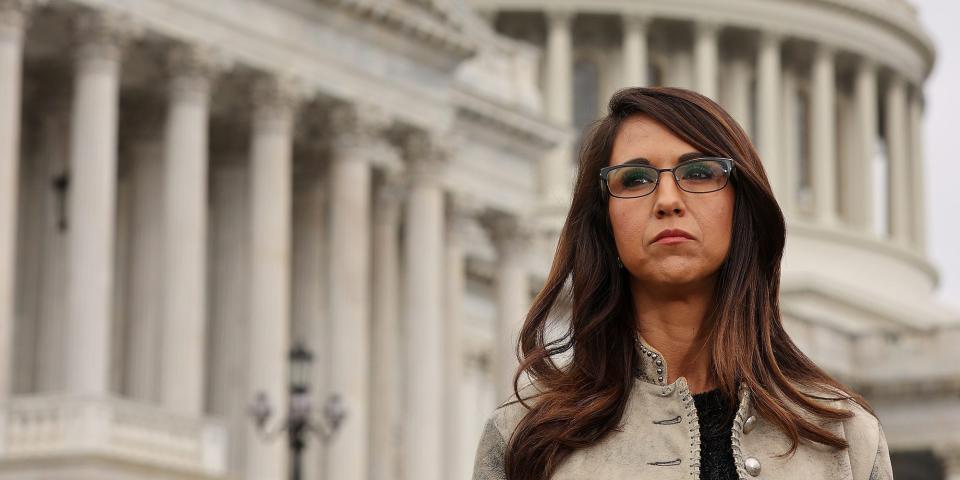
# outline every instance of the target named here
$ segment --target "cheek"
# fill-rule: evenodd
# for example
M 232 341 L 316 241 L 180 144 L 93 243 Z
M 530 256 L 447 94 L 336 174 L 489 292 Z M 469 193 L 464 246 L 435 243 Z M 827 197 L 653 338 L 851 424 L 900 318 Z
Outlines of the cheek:
M 639 206 L 633 206 L 633 208 L 629 208 L 621 202 L 616 202 L 616 204 L 611 204 L 607 214 L 609 214 L 616 246 L 622 257 L 630 257 L 638 254 L 643 250 L 641 248 L 646 221 L 645 216 L 638 213 Z
M 704 236 L 707 240 L 707 248 L 711 250 L 710 255 L 717 257 L 725 257 L 729 248 L 732 235 L 733 213 L 733 198 L 728 196 L 707 209 L 700 212 L 700 222 L 703 227 L 703 232 Z

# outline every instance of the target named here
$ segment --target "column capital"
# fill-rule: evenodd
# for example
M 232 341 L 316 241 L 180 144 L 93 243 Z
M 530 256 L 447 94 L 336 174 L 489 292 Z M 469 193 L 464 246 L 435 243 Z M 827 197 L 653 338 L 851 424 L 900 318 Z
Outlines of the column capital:
M 762 47 L 778 47 L 783 42 L 784 36 L 782 33 L 770 30 L 761 30 L 758 36 L 758 44 Z
M 814 56 L 815 62 L 817 59 L 832 60 L 837 51 L 837 47 L 831 44 L 826 43 L 822 42 L 816 42 L 814 49 Z
M 213 47 L 179 43 L 170 47 L 165 53 L 165 67 L 171 80 L 170 93 L 173 98 L 180 99 L 206 100 L 209 95 L 209 85 L 218 75 L 229 67 L 230 63 L 224 55 Z
M 381 223 L 394 224 L 398 222 L 400 217 L 401 207 L 406 201 L 407 197 L 408 187 L 407 179 L 402 170 L 396 169 L 386 169 L 375 191 L 374 206 L 375 206 L 374 215 L 377 216 L 377 224 Z
M 382 142 L 393 122 L 389 114 L 378 106 L 354 103 L 343 103 L 335 106 L 328 111 L 328 123 L 330 127 L 331 143 L 337 150 L 362 148 L 376 142 Z
M 859 56 L 857 63 L 857 69 L 858 73 L 869 74 L 876 74 L 878 70 L 878 62 L 871 57 L 867 56 Z
M 400 140 L 402 153 L 407 165 L 407 170 L 412 185 L 418 185 L 426 183 L 433 184 L 438 184 L 442 175 L 442 170 L 447 163 L 452 153 L 452 142 L 450 137 L 444 137 L 436 133 L 417 130 L 410 130 Z
M 498 211 L 488 211 L 480 215 L 480 222 L 486 229 L 490 238 L 502 260 L 507 259 L 513 259 L 522 254 L 530 245 L 533 239 L 533 229 L 518 216 Z
M 293 117 L 307 95 L 306 89 L 297 78 L 275 75 L 264 75 L 255 78 L 251 86 L 254 125 L 257 130 L 264 129 L 272 131 L 292 132 L 293 124 Z
M 561 27 L 569 28 L 576 15 L 576 11 L 571 8 L 552 8 L 545 11 L 545 15 L 550 28 Z
M 0 40 L 5 40 L 18 39 L 22 38 L 23 31 L 29 19 L 29 15 L 33 7 L 38 4 L 41 0 L 0 0 Z
M 946 478 L 954 478 L 950 475 L 960 473 L 960 444 L 947 444 L 945 445 L 939 445 L 933 448 L 934 453 L 943 463 L 944 469 L 946 474 Z
M 638 31 L 642 31 L 648 28 L 651 22 L 651 18 L 648 14 L 644 14 L 633 12 L 625 13 L 621 16 L 622 23 L 625 30 Z
M 717 35 L 722 27 L 721 23 L 715 20 L 707 19 L 698 19 L 694 21 L 695 31 L 695 35 Z
M 475 222 L 481 216 L 483 207 L 479 198 L 471 194 L 460 192 L 450 192 L 449 199 L 446 210 L 448 231 L 451 239 L 456 240 L 462 239 L 466 235 L 468 226 Z
M 79 14 L 74 18 L 73 29 L 73 36 L 77 43 L 76 52 L 76 59 L 85 65 L 97 60 L 103 60 L 111 63 L 119 60 L 123 51 L 129 43 L 142 29 L 127 15 L 97 11 L 87 11 Z

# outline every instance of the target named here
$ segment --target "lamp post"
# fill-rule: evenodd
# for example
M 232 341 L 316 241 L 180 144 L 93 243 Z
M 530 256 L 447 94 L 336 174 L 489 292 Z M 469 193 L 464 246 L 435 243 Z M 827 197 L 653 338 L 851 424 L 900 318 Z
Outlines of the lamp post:
M 286 430 L 289 444 L 292 454 L 292 463 L 291 476 L 292 480 L 300 480 L 302 475 L 301 464 L 303 450 L 306 446 L 307 434 L 312 432 L 325 444 L 335 433 L 347 415 L 346 409 L 339 394 L 334 393 L 328 396 L 323 408 L 321 421 L 316 423 L 311 420 L 312 402 L 309 391 L 309 384 L 313 355 L 303 344 L 298 342 L 289 351 L 290 371 L 290 394 L 288 412 L 285 419 L 271 431 L 265 426 L 272 414 L 273 408 L 266 393 L 262 391 L 258 392 L 249 408 L 249 412 L 255 423 L 257 429 L 266 439 L 271 440 Z

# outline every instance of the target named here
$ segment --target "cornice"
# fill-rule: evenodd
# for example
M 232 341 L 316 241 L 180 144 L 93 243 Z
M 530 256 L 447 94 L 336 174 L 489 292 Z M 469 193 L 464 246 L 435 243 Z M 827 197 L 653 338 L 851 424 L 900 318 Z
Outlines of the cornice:
M 441 49 L 463 59 L 470 57 L 476 53 L 477 47 L 462 30 L 459 25 L 452 24 L 452 18 L 431 0 L 406 0 L 408 2 L 375 0 L 316 0 L 319 2 L 341 10 L 361 20 L 377 24 L 400 33 L 405 34 L 419 41 Z M 417 5 L 405 5 L 410 2 Z
M 703 19 L 715 19 L 725 25 L 762 30 L 766 27 L 783 29 L 787 37 L 816 41 L 842 41 L 841 48 L 854 47 L 857 54 L 872 56 L 892 69 L 905 68 L 897 63 L 903 59 L 899 57 L 890 57 L 890 52 L 876 50 L 877 45 L 858 37 L 850 37 L 849 32 L 823 28 L 817 21 L 792 15 L 787 8 L 795 13 L 801 8 L 813 14 L 819 9 L 827 20 L 839 13 L 844 13 L 885 29 L 914 51 L 924 70 L 903 72 L 915 82 L 927 77 L 932 69 L 936 54 L 935 45 L 918 20 L 915 9 L 902 0 L 732 0 L 717 3 L 709 0 L 676 0 L 669 2 L 650 0 L 469 0 L 477 9 L 497 11 L 543 11 L 565 8 L 583 13 L 600 14 L 642 15 L 653 18 L 665 18 L 695 21 Z

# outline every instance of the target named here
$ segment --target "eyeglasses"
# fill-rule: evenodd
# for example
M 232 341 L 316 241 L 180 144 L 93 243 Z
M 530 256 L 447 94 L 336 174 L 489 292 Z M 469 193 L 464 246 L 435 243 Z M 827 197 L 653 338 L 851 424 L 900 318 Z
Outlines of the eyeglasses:
M 649 165 L 624 164 L 600 168 L 601 191 L 618 198 L 633 198 L 645 196 L 653 192 L 658 186 L 661 173 L 667 171 L 671 172 L 681 190 L 692 193 L 707 193 L 719 190 L 725 187 L 734 170 L 733 159 L 718 157 L 701 157 L 672 168 L 659 169 Z

